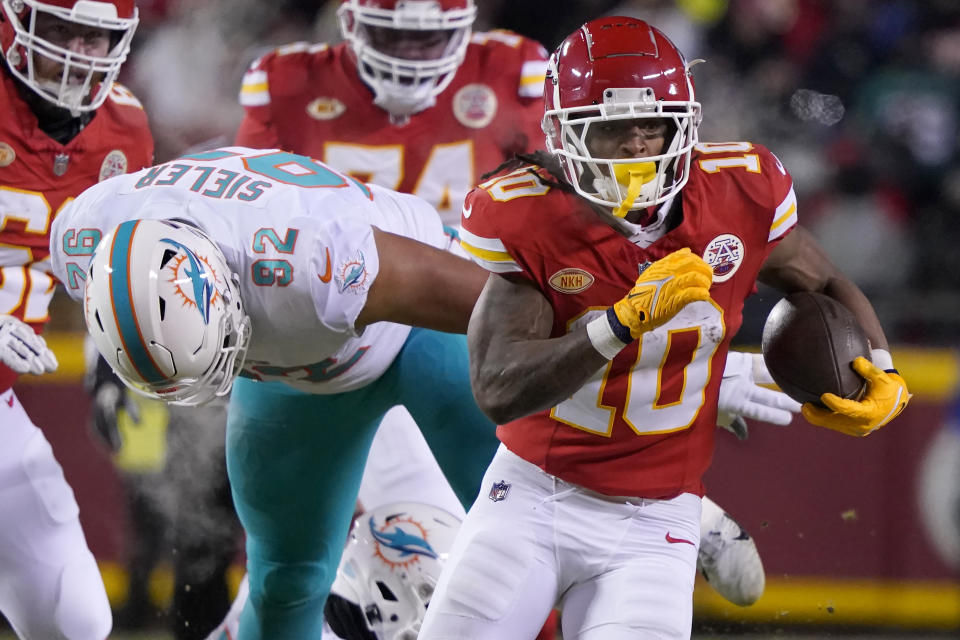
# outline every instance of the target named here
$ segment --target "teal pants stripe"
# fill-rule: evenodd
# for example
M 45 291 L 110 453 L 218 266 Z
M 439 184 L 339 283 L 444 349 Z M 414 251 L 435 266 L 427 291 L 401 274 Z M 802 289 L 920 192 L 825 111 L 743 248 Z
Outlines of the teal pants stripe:
M 324 602 L 332 584 L 349 528 L 364 465 L 375 432 L 386 410 L 402 403 L 415 419 L 459 499 L 467 508 L 477 495 L 481 478 L 497 447 L 495 427 L 476 407 L 469 384 L 465 336 L 413 329 L 399 356 L 380 379 L 356 391 L 334 395 L 307 394 L 280 383 L 238 379 L 231 397 L 227 428 L 227 464 L 236 508 L 246 532 L 250 599 L 241 617 L 240 640 L 300 640 L 319 636 Z

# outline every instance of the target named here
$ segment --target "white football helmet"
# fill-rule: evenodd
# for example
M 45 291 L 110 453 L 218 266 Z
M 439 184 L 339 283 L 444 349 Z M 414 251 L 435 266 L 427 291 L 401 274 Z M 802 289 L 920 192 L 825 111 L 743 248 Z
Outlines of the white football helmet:
M 0 19 L 0 43 L 11 73 L 31 89 L 51 103 L 76 113 L 93 111 L 103 104 L 129 52 L 131 40 L 138 23 L 138 12 L 133 0 L 2 0 L 2 15 Z M 106 29 L 111 33 L 110 49 L 105 56 L 92 56 L 70 50 L 38 35 L 36 31 L 37 20 L 40 15 L 48 15 L 61 20 L 87 27 Z M 45 58 L 63 66 L 59 81 L 38 77 L 35 67 L 38 58 Z
M 99 351 L 126 385 L 141 394 L 176 404 L 197 405 L 228 393 L 242 365 L 250 335 L 250 319 L 245 315 L 237 278 L 231 271 L 217 245 L 195 227 L 174 220 L 131 220 L 121 224 L 102 239 L 91 260 L 85 286 L 84 311 L 87 328 Z
M 473 0 L 345 0 L 338 11 L 341 31 L 356 57 L 359 76 L 374 92 L 376 104 L 393 115 L 408 116 L 430 107 L 435 103 L 435 98 L 447 88 L 465 57 L 476 13 L 476 7 Z M 395 55 L 383 50 L 389 44 L 391 36 L 402 31 L 444 33 L 445 45 L 438 55 L 425 59 Z
M 693 149 L 698 141 L 697 128 L 701 119 L 701 106 L 695 99 L 694 86 L 688 63 L 682 54 L 662 32 L 643 21 L 624 17 L 606 17 L 589 22 L 565 39 L 550 58 L 545 84 L 545 111 L 543 125 L 548 151 L 559 157 L 570 185 L 583 197 L 622 218 L 630 211 L 654 206 L 675 196 L 687 182 Z M 651 123 L 641 129 L 665 136 L 665 147 L 660 155 L 638 158 L 595 158 L 588 146 L 592 128 L 623 120 Z M 662 221 L 665 211 L 659 214 L 658 221 Z
M 442 509 L 421 503 L 404 502 L 385 505 L 359 516 L 355 521 L 325 607 L 325 616 L 333 631 L 347 640 L 415 640 L 441 572 L 460 526 L 459 519 Z

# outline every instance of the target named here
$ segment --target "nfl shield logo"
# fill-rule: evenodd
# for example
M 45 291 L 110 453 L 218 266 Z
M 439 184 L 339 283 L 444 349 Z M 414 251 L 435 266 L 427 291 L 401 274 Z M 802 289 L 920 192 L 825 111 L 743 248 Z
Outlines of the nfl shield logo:
M 493 483 L 489 496 L 490 500 L 495 502 L 504 500 L 506 497 L 511 485 L 503 481 Z
M 62 153 L 57 153 L 54 159 L 53 171 L 56 176 L 63 176 L 67 170 L 69 162 L 69 155 Z

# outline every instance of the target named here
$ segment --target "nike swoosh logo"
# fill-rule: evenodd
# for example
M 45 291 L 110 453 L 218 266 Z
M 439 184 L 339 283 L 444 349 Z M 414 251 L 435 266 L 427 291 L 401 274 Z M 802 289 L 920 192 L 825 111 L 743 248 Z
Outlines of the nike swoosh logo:
M 464 218 L 469 218 L 472 213 L 472 207 L 473 205 L 471 203 L 470 207 L 463 206 L 462 210 L 462 214 Z
M 694 542 L 686 539 L 673 537 L 668 531 L 665 536 L 665 540 L 669 543 L 673 544 L 684 543 L 688 544 L 692 546 L 696 546 Z
M 322 275 L 318 273 L 318 278 L 324 283 L 329 283 L 331 279 L 332 275 L 331 260 L 329 250 L 328 248 L 325 248 L 326 256 L 326 260 L 325 271 Z
M 7 405 L 12 408 L 14 403 L 14 397 L 12 393 L 11 394 L 6 400 Z

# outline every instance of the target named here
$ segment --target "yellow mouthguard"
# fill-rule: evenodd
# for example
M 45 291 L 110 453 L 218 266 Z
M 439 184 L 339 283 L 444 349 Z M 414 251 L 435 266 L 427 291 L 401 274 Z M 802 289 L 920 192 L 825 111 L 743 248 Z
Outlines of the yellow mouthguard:
M 613 167 L 615 180 L 620 184 L 627 186 L 627 195 L 613 212 L 616 217 L 625 217 L 640 193 L 642 186 L 656 178 L 656 162 L 639 162 L 635 163 L 614 164 Z

